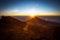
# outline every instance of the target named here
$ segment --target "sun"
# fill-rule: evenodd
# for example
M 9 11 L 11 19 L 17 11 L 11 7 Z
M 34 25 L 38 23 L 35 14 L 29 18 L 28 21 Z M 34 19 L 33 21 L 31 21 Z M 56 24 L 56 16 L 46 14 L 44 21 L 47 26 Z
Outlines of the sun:
M 29 16 L 33 18 L 34 17 L 35 17 L 37 12 L 36 9 L 30 9 L 32 10 L 28 10 L 27 12 L 29 15 Z

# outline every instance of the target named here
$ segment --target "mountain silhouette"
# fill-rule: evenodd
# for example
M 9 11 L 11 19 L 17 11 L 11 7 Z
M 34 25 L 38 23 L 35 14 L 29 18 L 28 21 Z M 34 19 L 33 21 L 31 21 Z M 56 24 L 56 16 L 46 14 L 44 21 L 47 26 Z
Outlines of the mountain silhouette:
M 56 27 L 58 26 L 59 28 L 60 24 L 60 23 L 58 23 L 54 22 L 41 19 L 37 17 L 36 17 L 32 19 L 27 21 L 28 22 L 32 22 L 35 26 L 35 23 L 41 24 L 49 26 L 53 27 L 51 26 Z
M 54 35 L 56 35 L 56 33 L 60 33 L 60 23 L 52 22 L 51 21 L 44 20 L 37 17 L 36 17 L 30 20 L 26 21 L 28 25 L 30 26 L 29 29 L 38 34 L 35 35 L 40 34 L 40 35 L 38 35 L 38 38 L 39 36 L 42 36 L 42 39 L 45 39 L 45 40 L 54 40 L 54 37 L 55 39 L 60 39 L 54 36 Z M 57 32 L 56 30 L 58 30 Z M 57 29 L 55 30 L 55 29 Z M 53 34 L 55 34 L 53 35 Z M 56 31 L 56 32 L 55 31 Z M 42 33 L 42 34 L 41 33 Z M 59 35 L 59 34 L 58 34 Z M 37 37 L 37 36 L 36 37 Z M 41 39 L 40 40 L 41 40 Z
M 31 19 L 32 20 L 29 20 L 25 22 L 23 22 L 12 17 L 7 16 L 3 16 L 1 20 L 0 18 L 0 40 L 50 40 L 59 39 L 55 37 L 58 37 L 54 34 L 56 34 L 60 35 L 58 34 L 60 30 L 60 23 L 53 22 L 40 19 L 36 17 Z
M 0 21 L 0 40 L 13 40 L 17 40 L 16 36 L 18 33 L 23 33 L 21 32 L 23 31 L 22 28 L 27 24 L 25 23 L 20 21 L 11 17 L 7 16 L 3 16 L 1 20 Z M 22 34 L 20 34 L 20 35 L 21 35 Z M 15 39 L 15 38 L 16 38 L 16 39 Z

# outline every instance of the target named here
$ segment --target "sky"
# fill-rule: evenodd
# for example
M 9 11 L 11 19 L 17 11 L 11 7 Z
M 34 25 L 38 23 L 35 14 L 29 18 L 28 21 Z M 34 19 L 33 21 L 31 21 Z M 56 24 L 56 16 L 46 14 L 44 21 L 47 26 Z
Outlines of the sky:
M 34 10 L 37 11 L 41 14 L 42 13 L 43 14 L 44 13 L 51 14 L 52 13 L 60 15 L 60 0 L 0 0 L 0 15 L 3 14 L 24 14 L 24 16 L 26 12 L 30 10 Z M 60 17 L 38 17 L 45 20 L 46 19 L 48 19 L 48 21 L 60 22 L 60 18 L 59 20 Z M 30 20 L 29 19 L 28 17 L 12 17 L 17 19 L 19 20 L 22 21 Z M 0 18 L 1 20 L 1 16 Z
M 60 12 L 60 0 L 0 0 L 0 14 L 23 14 L 30 10 L 35 10 L 39 13 L 45 13 L 49 14 L 52 13 L 56 14 L 60 14 L 59 10 Z

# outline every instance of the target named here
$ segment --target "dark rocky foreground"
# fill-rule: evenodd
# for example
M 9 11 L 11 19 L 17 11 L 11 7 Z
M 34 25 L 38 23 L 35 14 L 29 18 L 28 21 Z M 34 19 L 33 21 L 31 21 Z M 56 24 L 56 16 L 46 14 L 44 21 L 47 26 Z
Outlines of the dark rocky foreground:
M 59 33 L 60 35 L 60 23 L 51 22 L 40 19 L 36 17 L 32 19 L 25 22 L 22 22 L 18 20 L 11 17 L 2 17 L 2 19 L 0 21 L 0 40 L 60 40 L 59 35 L 60 37 Z

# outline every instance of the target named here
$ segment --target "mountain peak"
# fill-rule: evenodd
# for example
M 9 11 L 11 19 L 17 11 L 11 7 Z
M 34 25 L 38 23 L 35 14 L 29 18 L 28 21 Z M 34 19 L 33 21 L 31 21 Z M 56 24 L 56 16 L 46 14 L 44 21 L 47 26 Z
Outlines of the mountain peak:
M 2 26 L 6 25 L 4 26 L 8 25 L 6 26 L 14 26 L 15 25 L 20 26 L 24 26 L 25 24 L 25 22 L 20 21 L 12 17 L 6 16 L 2 16 L 2 18 L 0 20 L 0 25 Z
M 41 25 L 53 26 L 59 26 L 60 24 L 60 23 L 53 22 L 41 19 L 37 17 L 34 17 L 36 18 L 32 18 L 31 20 L 26 21 L 26 22 L 31 24 L 32 25 L 40 25 L 43 24 Z

